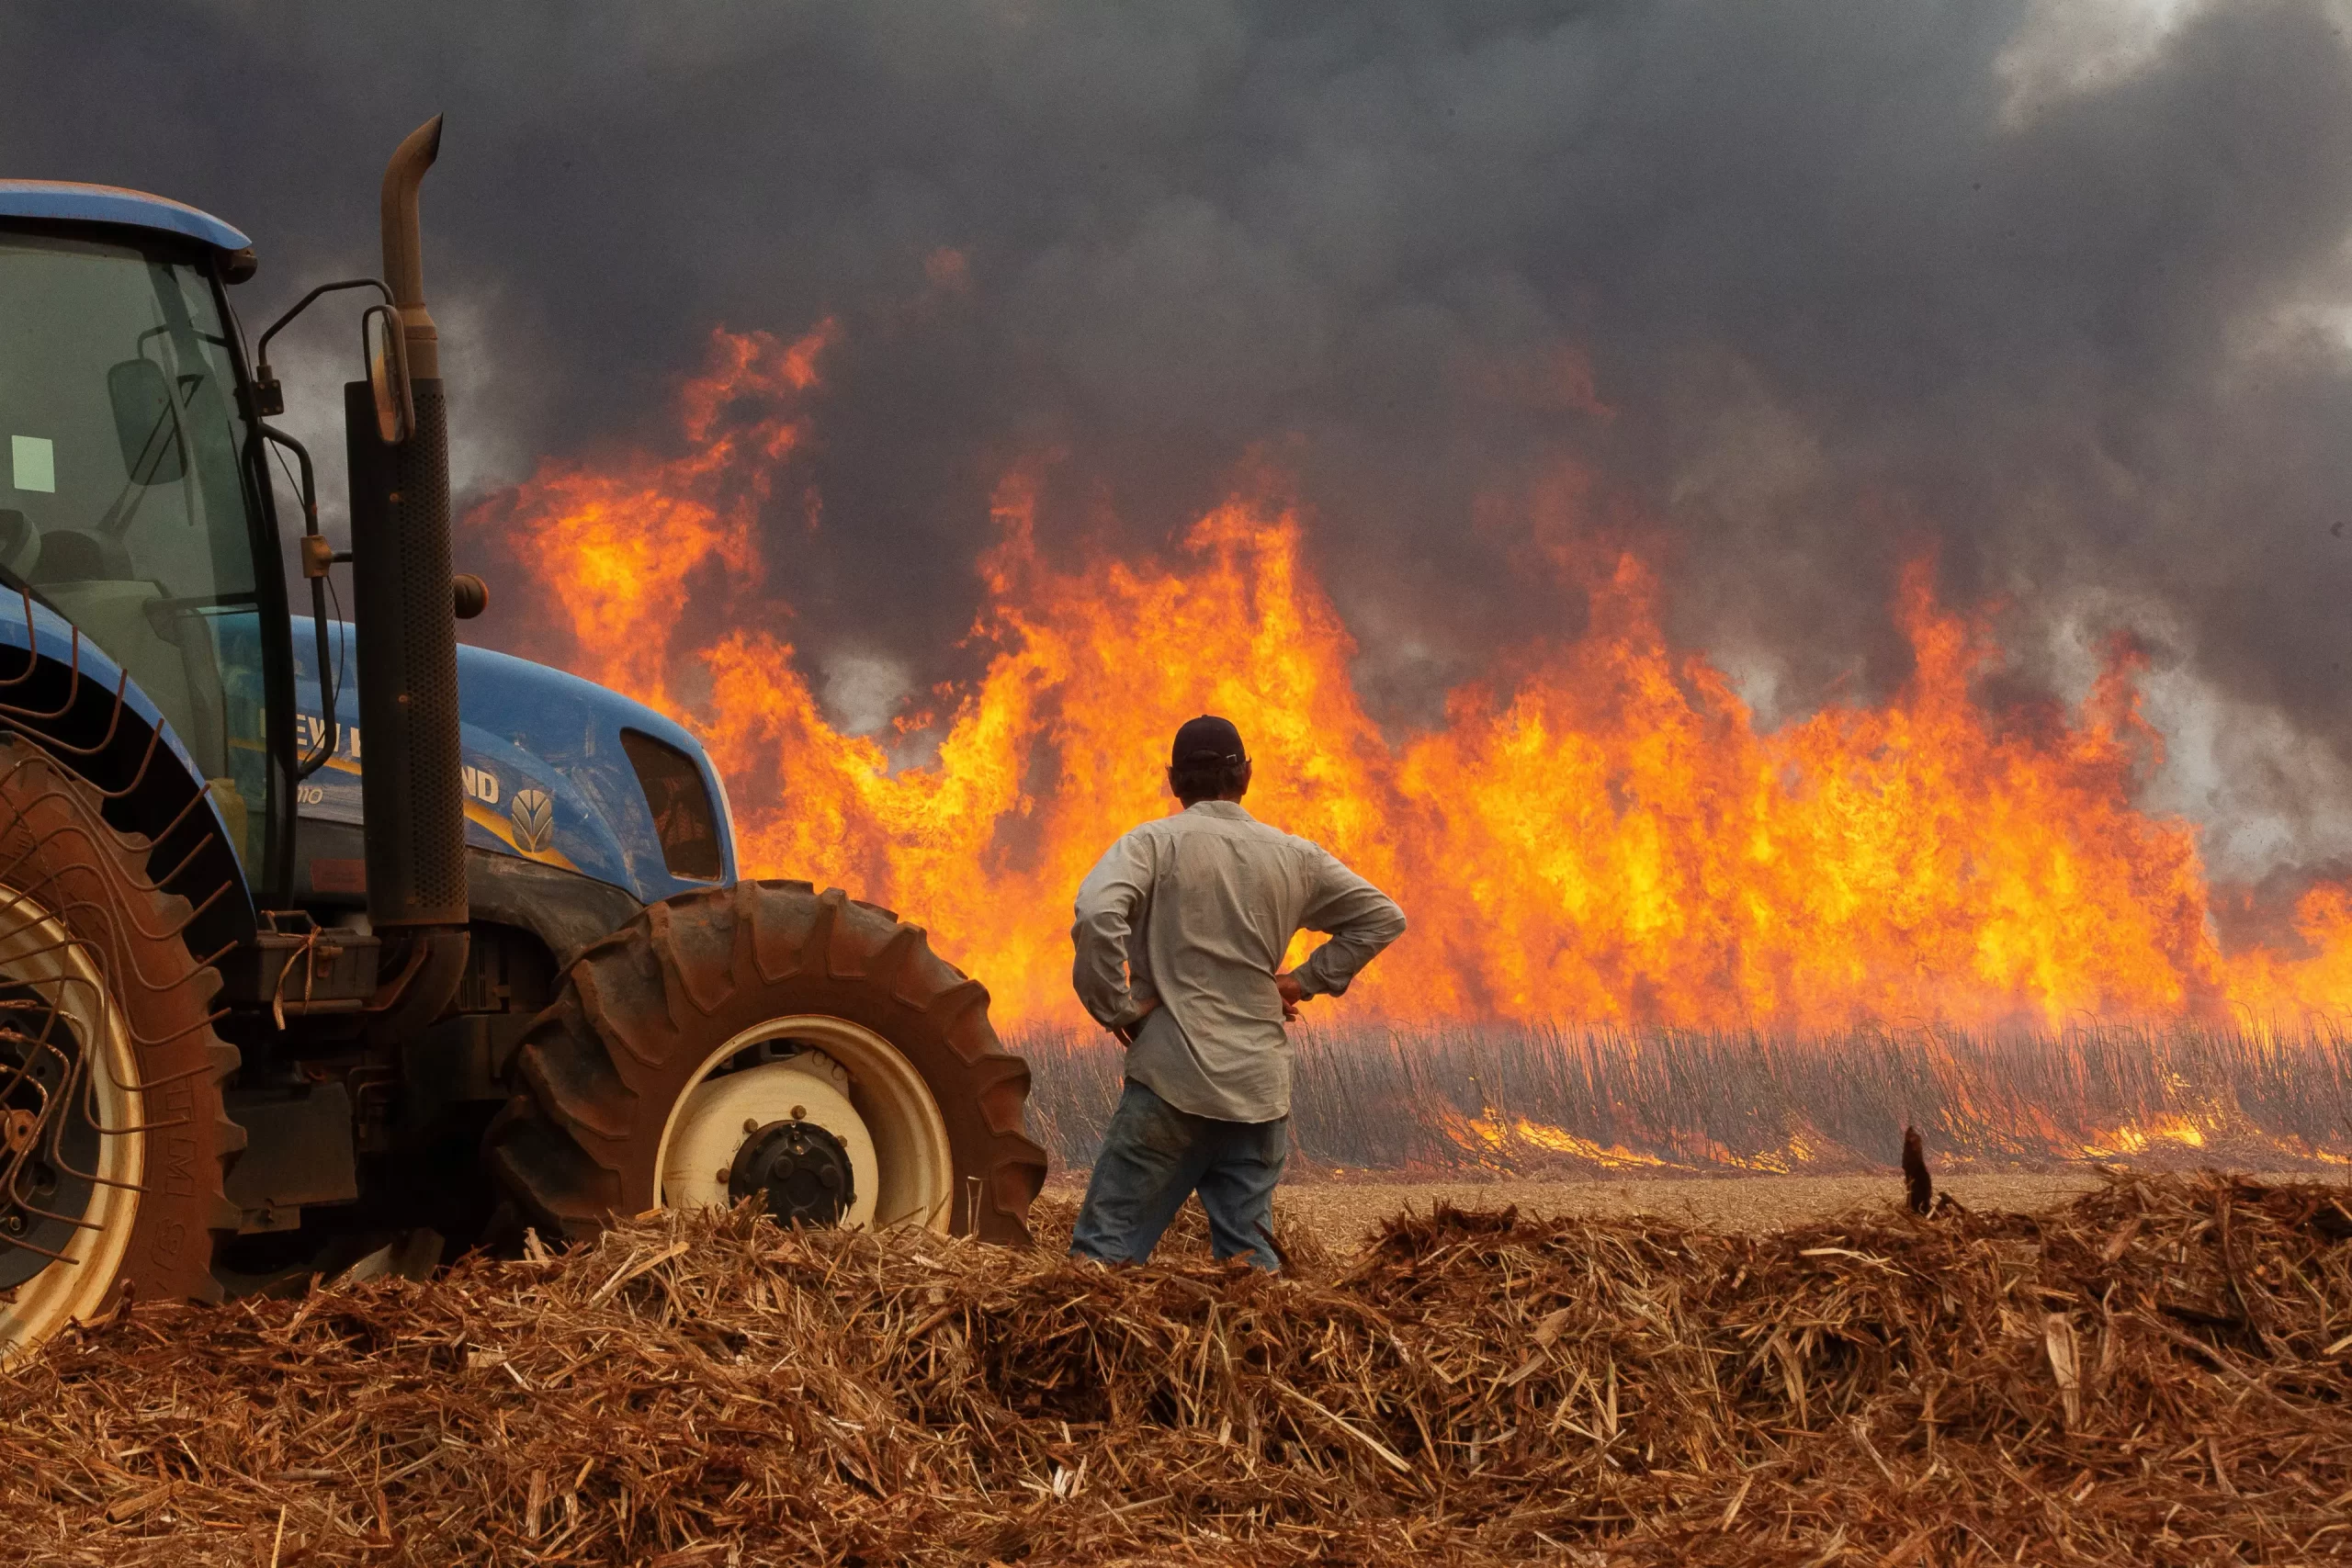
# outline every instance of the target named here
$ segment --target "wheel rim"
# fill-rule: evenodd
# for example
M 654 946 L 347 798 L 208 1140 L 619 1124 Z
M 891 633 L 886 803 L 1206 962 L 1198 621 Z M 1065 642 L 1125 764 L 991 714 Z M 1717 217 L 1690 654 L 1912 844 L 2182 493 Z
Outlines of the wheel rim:
M 0 1360 L 49 1337 L 72 1321 L 97 1314 L 119 1274 L 137 1214 L 146 1142 L 137 1064 L 126 1021 L 90 949 L 28 895 L 0 886 L 0 1267 L 15 1277 L 12 1298 L 0 1303 Z
M 841 1224 L 876 1229 L 911 1224 L 944 1233 L 950 1227 L 953 1192 L 952 1146 L 937 1102 L 911 1063 L 882 1036 L 851 1021 L 827 1015 L 795 1015 L 763 1021 L 730 1038 L 704 1058 L 670 1109 L 657 1156 L 657 1203 L 681 1209 L 730 1201 L 727 1172 L 746 1146 L 772 1129 L 797 1121 L 820 1129 L 843 1145 L 857 1195 L 841 1216 Z M 842 1069 L 839 1077 L 823 1070 L 825 1061 Z

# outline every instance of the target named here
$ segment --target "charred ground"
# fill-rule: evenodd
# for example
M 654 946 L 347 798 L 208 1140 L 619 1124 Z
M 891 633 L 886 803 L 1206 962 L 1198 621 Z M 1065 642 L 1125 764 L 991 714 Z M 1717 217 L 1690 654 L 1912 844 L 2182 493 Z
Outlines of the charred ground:
M 2055 1211 L 1913 1217 L 1889 1205 L 1766 1235 L 1723 1234 L 1648 1218 L 1545 1220 L 1451 1209 L 1390 1223 L 1344 1261 L 1290 1226 L 1288 1278 L 1221 1270 L 1182 1237 L 1167 1267 L 1121 1271 L 928 1237 L 786 1234 L 748 1218 L 648 1219 L 560 1258 L 465 1264 L 432 1285 L 386 1280 L 204 1312 L 146 1306 L 68 1338 L 0 1381 L 0 1495 L 28 1555 L 53 1562 L 1493 1562 L 1776 1564 L 2037 1560 L 2143 1563 L 2311 1560 L 2351 1525 L 2342 1359 L 2352 1326 L 2352 1216 L 2343 1189 L 2208 1177 L 2120 1178 Z

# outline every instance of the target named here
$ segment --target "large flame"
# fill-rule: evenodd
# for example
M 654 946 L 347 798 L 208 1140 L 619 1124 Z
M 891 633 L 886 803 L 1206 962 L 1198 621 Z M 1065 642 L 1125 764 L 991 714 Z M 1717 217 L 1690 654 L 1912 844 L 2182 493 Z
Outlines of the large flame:
M 1234 717 L 1257 758 L 1256 815 L 1323 843 L 1398 897 L 1414 925 L 1343 1005 L 1396 1019 L 1506 1018 L 1826 1030 L 1869 1021 L 1987 1023 L 2341 1010 L 2352 998 L 2352 895 L 2323 885 L 2301 907 L 2307 953 L 2221 951 L 2193 825 L 2138 808 L 2134 786 L 2159 742 L 2138 711 L 2132 660 L 2119 653 L 2080 709 L 2039 725 L 1999 724 L 1972 693 L 2000 655 L 1983 620 L 1939 605 L 1925 562 L 1905 572 L 1894 611 L 1917 658 L 1911 680 L 1880 707 L 1837 706 L 1764 733 L 1721 671 L 1667 644 L 1650 572 L 1631 552 L 1589 563 L 1588 628 L 1575 639 L 1516 652 L 1509 679 L 1456 692 L 1442 729 L 1394 743 L 1369 719 L 1347 675 L 1356 647 L 1303 560 L 1301 523 L 1280 506 L 1238 497 L 1196 522 L 1170 560 L 1046 561 L 1034 542 L 1032 492 L 1019 474 L 1000 486 L 977 636 L 991 657 L 935 729 L 936 758 L 895 769 L 883 742 L 829 724 L 764 599 L 755 520 L 799 442 L 830 324 L 797 343 L 718 332 L 707 371 L 686 386 L 676 455 L 549 462 L 475 515 L 532 565 L 573 642 L 571 667 L 674 715 L 703 735 L 734 794 L 745 873 L 834 883 L 925 923 L 1014 1023 L 1071 1018 L 1067 930 L 1071 895 L 1088 865 L 1120 831 L 1170 808 L 1158 768 L 1168 734 L 1203 710 Z

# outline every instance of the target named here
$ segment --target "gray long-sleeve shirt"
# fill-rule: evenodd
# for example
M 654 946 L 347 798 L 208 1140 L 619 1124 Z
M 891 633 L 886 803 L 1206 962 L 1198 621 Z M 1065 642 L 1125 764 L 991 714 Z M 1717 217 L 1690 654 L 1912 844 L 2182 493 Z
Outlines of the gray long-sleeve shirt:
M 1127 1074 L 1183 1111 L 1219 1120 L 1256 1123 L 1286 1116 L 1290 1110 L 1292 1059 L 1274 977 L 1293 936 L 1303 928 L 1331 935 L 1294 973 L 1308 995 L 1341 994 L 1361 967 L 1404 931 L 1407 920 L 1396 903 L 1319 846 L 1258 822 L 1236 802 L 1206 801 L 1130 830 L 1107 851 L 1081 884 L 1075 905 L 1073 987 L 1091 1015 L 1107 1027 L 1126 1027 L 1154 996 L 1161 1004 L 1146 1017 L 1128 1053 Z

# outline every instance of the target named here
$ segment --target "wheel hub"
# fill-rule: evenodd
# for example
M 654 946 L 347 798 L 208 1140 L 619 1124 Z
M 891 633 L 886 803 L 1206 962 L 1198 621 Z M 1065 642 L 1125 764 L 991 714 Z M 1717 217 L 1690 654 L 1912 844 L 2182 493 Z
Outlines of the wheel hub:
M 78 938 L 28 893 L 0 886 L 0 1365 L 76 1318 L 95 1314 L 119 1285 L 139 1218 L 151 1135 L 146 1092 L 126 1017 L 100 965 L 104 950 Z
M 34 987 L 16 985 L 0 987 L 0 1291 L 17 1285 L 47 1268 L 71 1246 L 94 1192 L 85 1174 L 96 1164 L 98 1134 L 77 1105 L 82 1052 L 75 1032 Z
M 849 1152 L 842 1139 L 824 1127 L 806 1121 L 790 1120 L 761 1125 L 746 1138 L 729 1173 L 728 1192 L 731 1202 L 760 1194 L 769 1216 L 779 1224 L 822 1227 L 836 1224 L 855 1201 L 854 1176 Z
M 953 1188 L 952 1155 L 944 1121 L 920 1072 L 888 1041 L 860 1024 L 825 1014 L 780 1015 L 732 1036 L 714 1049 L 672 1109 L 657 1155 L 658 1200 L 669 1208 L 728 1207 L 750 1195 L 757 1174 L 744 1161 L 786 1159 L 793 1168 L 815 1170 L 813 1223 L 874 1230 L 911 1224 L 944 1232 Z M 787 1121 L 826 1134 L 844 1155 L 848 1172 L 837 1198 L 823 1183 L 824 1158 L 813 1135 L 804 1155 L 758 1147 Z M 793 1194 L 788 1191 L 766 1199 L 768 1213 L 781 1223 L 791 1223 Z

